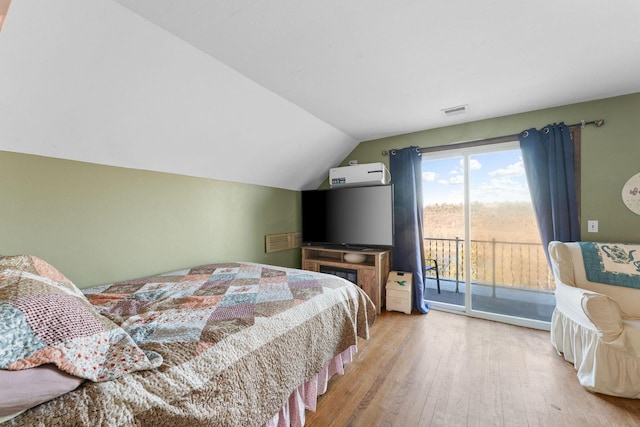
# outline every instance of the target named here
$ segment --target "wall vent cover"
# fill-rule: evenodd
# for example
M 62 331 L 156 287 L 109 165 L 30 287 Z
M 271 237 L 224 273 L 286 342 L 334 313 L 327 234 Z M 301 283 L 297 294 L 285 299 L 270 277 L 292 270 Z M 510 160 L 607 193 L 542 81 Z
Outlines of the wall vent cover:
M 302 242 L 302 233 L 298 232 L 290 232 L 286 233 L 265 235 L 265 252 L 269 253 L 291 249 L 300 247 Z
M 468 113 L 469 109 L 469 104 L 464 104 L 466 105 L 461 105 L 453 107 L 447 108 L 441 110 L 444 116 L 447 117 L 455 115 L 464 114 Z

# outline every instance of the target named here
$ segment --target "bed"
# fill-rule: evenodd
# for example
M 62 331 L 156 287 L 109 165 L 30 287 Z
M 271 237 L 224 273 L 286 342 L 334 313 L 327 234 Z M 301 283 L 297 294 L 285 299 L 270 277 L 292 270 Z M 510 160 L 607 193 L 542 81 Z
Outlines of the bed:
M 70 383 L 44 397 L 51 399 L 16 415 L 12 412 L 1 426 L 102 426 L 155 425 L 224 426 L 303 425 L 305 409 L 315 409 L 316 396 L 325 392 L 327 379 L 350 362 L 356 350 L 357 338 L 367 338 L 375 317 L 375 308 L 363 290 L 343 279 L 325 274 L 253 263 L 218 263 L 85 289 L 81 292 L 58 270 L 36 256 L 0 257 L 0 337 L 0 378 L 6 391 L 7 376 L 13 375 L 14 393 L 3 399 L 10 400 L 34 378 L 56 375 Z M 32 382 L 32 395 L 44 394 L 49 382 L 43 380 L 41 385 Z M 26 408 L 14 406 L 17 413 Z

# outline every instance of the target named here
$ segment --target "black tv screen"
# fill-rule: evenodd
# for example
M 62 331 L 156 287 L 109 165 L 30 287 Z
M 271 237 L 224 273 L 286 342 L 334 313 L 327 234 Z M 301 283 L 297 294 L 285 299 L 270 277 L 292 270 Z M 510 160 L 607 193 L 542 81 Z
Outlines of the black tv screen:
M 385 186 L 351 187 L 326 190 L 316 190 L 302 191 L 302 236 L 303 244 L 317 245 L 344 246 L 356 249 L 392 247 L 394 243 L 393 220 L 393 188 L 390 184 Z

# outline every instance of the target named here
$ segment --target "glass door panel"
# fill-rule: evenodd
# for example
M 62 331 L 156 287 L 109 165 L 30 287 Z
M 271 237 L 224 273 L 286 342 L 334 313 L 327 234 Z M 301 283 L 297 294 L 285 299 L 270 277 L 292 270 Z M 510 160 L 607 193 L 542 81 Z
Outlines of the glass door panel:
M 439 292 L 435 271 L 431 270 L 425 273 L 426 297 L 433 307 L 465 312 L 484 317 L 521 324 L 517 319 L 534 322 L 549 322 L 555 305 L 554 282 L 541 245 L 518 143 L 514 142 L 468 149 L 454 153 L 430 154 L 423 157 L 424 238 L 425 257 L 435 259 L 438 264 L 440 288 Z
M 469 238 L 470 255 L 471 309 L 484 312 L 550 322 L 555 300 L 553 296 L 554 285 L 541 243 L 522 161 L 520 148 L 470 155 L 468 196 L 470 229 Z
M 438 276 L 434 269 L 427 271 L 425 275 L 426 291 L 424 299 L 461 308 L 465 308 L 465 291 L 466 287 L 463 260 L 465 231 L 464 186 L 463 156 L 430 159 L 423 160 L 424 237 L 424 247 L 428 265 L 437 263 L 438 269 Z

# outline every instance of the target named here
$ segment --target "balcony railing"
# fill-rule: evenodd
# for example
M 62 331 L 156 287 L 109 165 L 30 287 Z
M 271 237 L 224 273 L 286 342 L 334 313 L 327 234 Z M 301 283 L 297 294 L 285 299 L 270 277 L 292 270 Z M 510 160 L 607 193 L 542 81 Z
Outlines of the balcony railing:
M 487 285 L 497 287 L 532 290 L 544 292 L 552 292 L 556 287 L 541 244 L 531 243 L 506 242 L 493 240 L 471 240 L 471 252 L 470 256 L 471 266 L 471 283 Z M 457 237 L 452 239 L 424 238 L 425 257 L 437 259 L 439 268 L 440 279 L 456 282 L 456 290 L 460 283 L 465 283 L 464 261 L 466 256 L 463 239 Z M 432 270 L 426 277 L 436 276 Z

